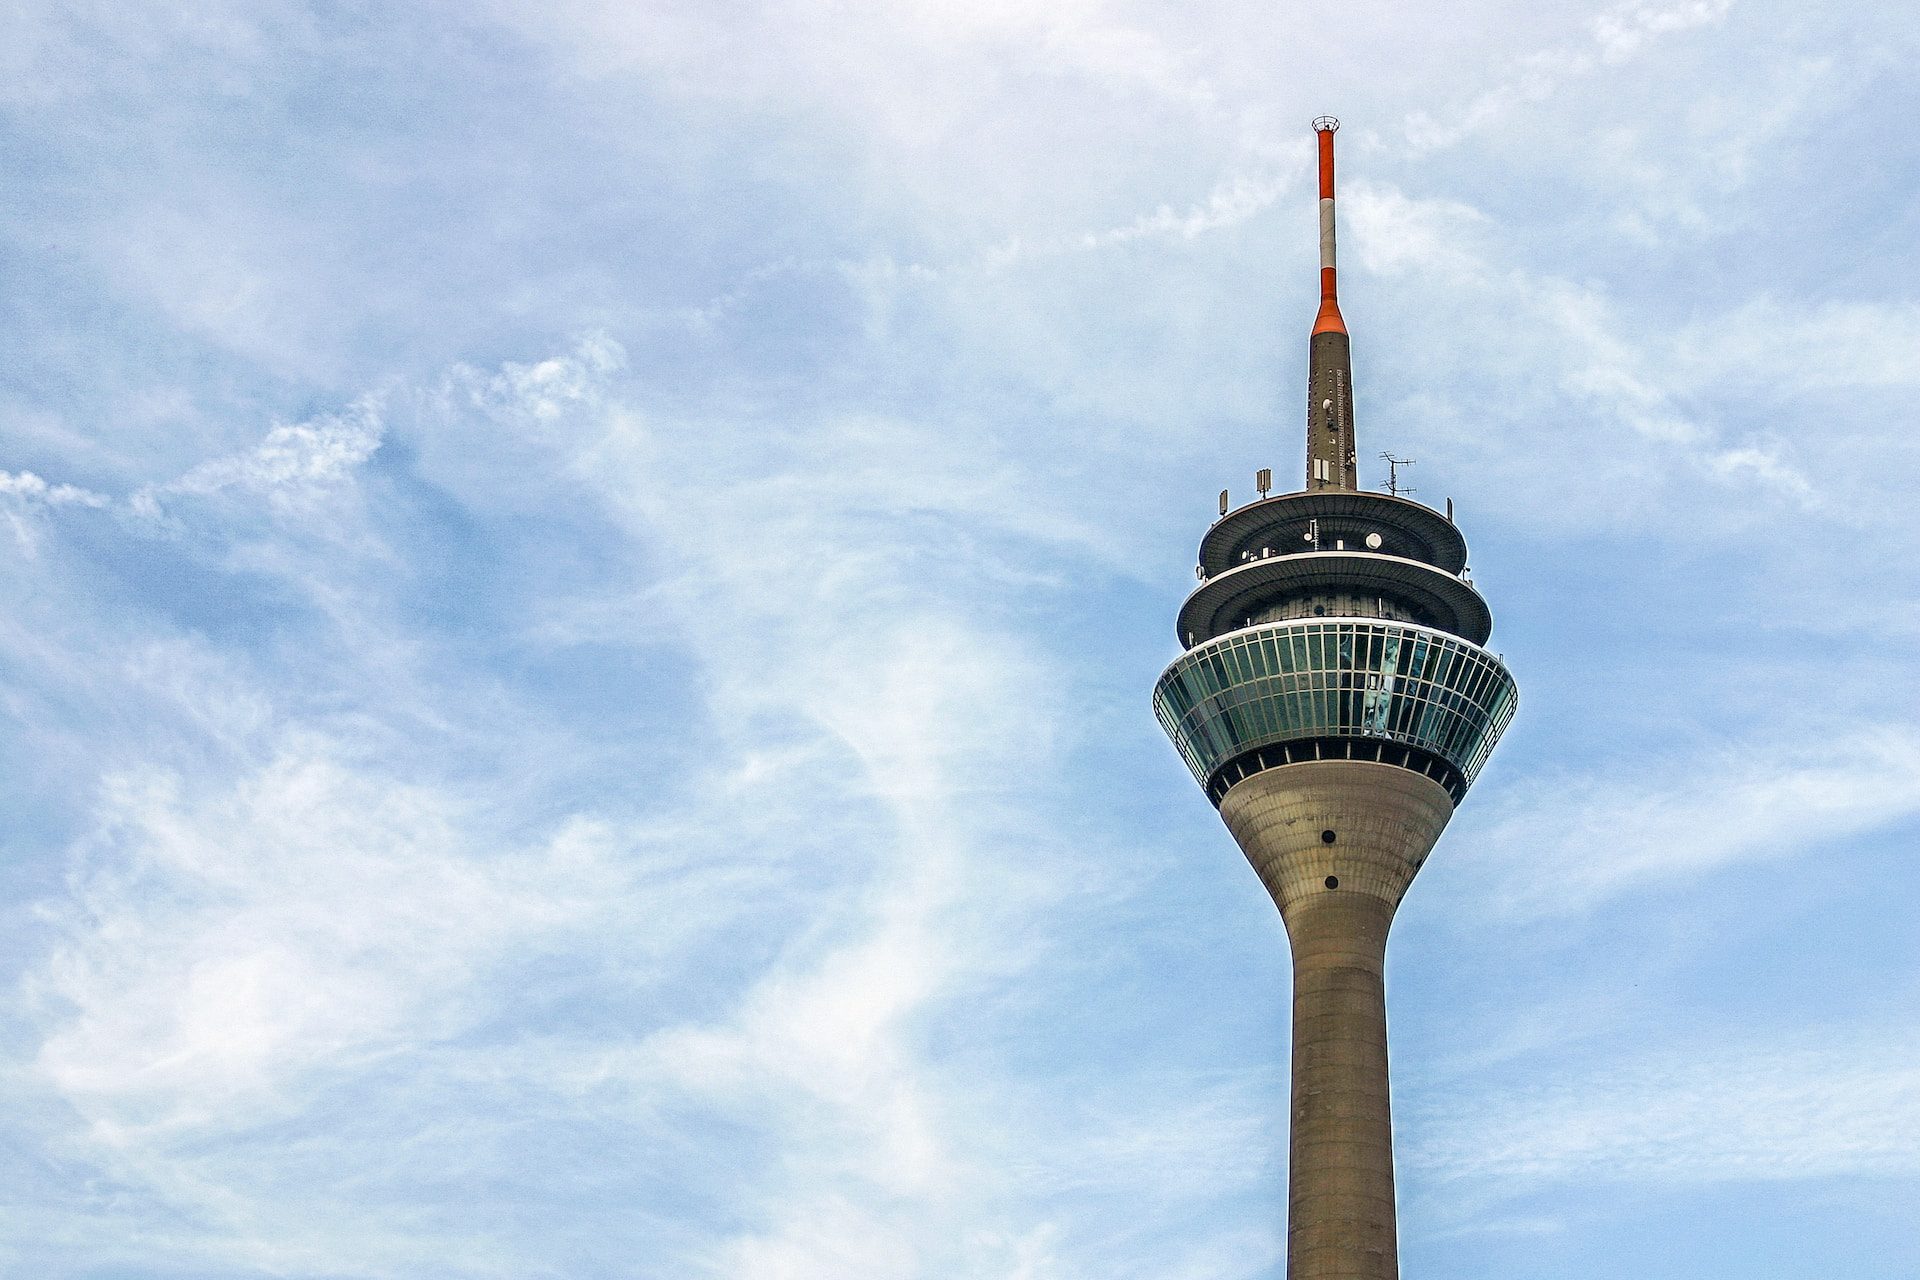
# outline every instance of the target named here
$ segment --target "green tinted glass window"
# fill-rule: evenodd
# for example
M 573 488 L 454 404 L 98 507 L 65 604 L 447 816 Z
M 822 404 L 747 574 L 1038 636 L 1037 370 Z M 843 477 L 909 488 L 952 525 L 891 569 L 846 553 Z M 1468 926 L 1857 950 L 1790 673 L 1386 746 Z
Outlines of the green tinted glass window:
M 1264 623 L 1192 650 L 1170 666 L 1154 692 L 1155 713 L 1195 775 L 1203 781 L 1240 755 L 1267 745 L 1314 738 L 1369 738 L 1411 743 L 1451 761 L 1469 783 L 1512 716 L 1516 702 L 1512 680 L 1493 656 L 1446 634 L 1400 624 L 1289 622 Z

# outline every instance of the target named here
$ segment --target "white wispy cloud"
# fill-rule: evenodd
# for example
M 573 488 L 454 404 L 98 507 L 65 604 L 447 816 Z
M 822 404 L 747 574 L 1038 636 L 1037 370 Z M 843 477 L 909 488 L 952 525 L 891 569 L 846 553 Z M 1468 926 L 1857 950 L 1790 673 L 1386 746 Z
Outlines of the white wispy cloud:
M 833 443 L 818 457 L 797 456 L 738 495 L 702 479 L 720 459 L 699 448 L 661 452 L 650 430 L 610 402 L 604 385 L 618 354 L 591 343 L 577 354 L 480 383 L 488 415 L 553 447 L 558 467 L 583 478 L 642 535 L 665 540 L 682 571 L 677 602 L 689 619 L 723 616 L 749 625 L 703 635 L 702 656 L 716 705 L 735 712 L 803 714 L 863 765 L 847 804 L 881 803 L 881 826 L 861 841 L 871 878 L 826 945 L 803 947 L 759 978 L 725 1019 L 666 1030 L 651 1038 L 636 1066 L 647 1084 L 749 1116 L 783 1137 L 783 1172 L 742 1193 L 742 1205 L 760 1203 L 763 1222 L 718 1249 L 721 1270 L 741 1275 L 831 1275 L 862 1261 L 908 1266 L 936 1245 L 928 1227 L 988 1193 L 967 1165 L 941 1077 L 917 1051 L 917 1027 L 1001 946 L 980 928 L 998 912 L 976 896 L 1005 891 L 982 833 L 1005 805 L 1006 772 L 1045 748 L 1049 736 L 1028 661 L 997 638 L 925 611 L 914 575 L 953 569 L 909 546 L 870 547 L 866 503 L 901 497 L 882 467 L 849 476 Z M 883 1187 L 887 1201 L 917 1205 L 903 1221 L 877 1218 L 873 1200 Z M 948 509 L 988 495 L 962 493 L 934 499 Z M 746 540 L 711 537 L 722 526 L 753 530 Z M 836 1221 L 853 1234 L 821 1230 Z
M 1774 298 L 1757 298 L 1728 313 L 1689 326 L 1679 335 L 1677 357 L 1688 378 L 1698 381 L 1762 380 L 1772 394 L 1910 388 L 1920 384 L 1920 301 L 1905 298 L 1886 301 L 1829 298 L 1805 304 L 1789 304 Z
M 238 453 L 199 463 L 183 474 L 161 483 L 144 485 L 121 499 L 67 482 L 49 482 L 31 471 L 0 472 L 0 495 L 17 538 L 25 548 L 34 544 L 25 516 L 30 510 L 70 506 L 97 509 L 116 509 L 144 522 L 166 522 L 168 502 L 181 498 L 206 499 L 231 492 L 279 511 L 312 514 L 316 506 L 343 489 L 351 476 L 378 449 L 383 433 L 378 403 L 369 399 L 345 414 L 272 427 L 258 443 Z
M 1733 7 L 1733 0 L 1682 0 L 1674 5 L 1628 0 L 1590 19 L 1587 42 L 1562 44 L 1516 58 L 1518 70 L 1443 120 L 1423 111 L 1411 113 L 1404 122 L 1408 142 L 1419 151 L 1451 147 L 1494 124 L 1518 108 L 1546 102 L 1570 82 L 1585 78 L 1606 67 L 1618 66 L 1639 56 L 1654 42 L 1681 32 L 1720 23 Z
M 108 505 L 109 499 L 104 495 L 67 483 L 50 483 L 31 471 L 12 472 L 0 471 L 0 507 L 16 545 L 23 554 L 32 555 L 40 543 L 34 516 L 48 509 L 67 506 L 99 508 Z
M 1594 42 L 1604 62 L 1618 63 L 1635 55 L 1650 42 L 1666 35 L 1720 22 L 1733 7 L 1733 0 L 1687 0 L 1683 3 L 1662 5 L 1635 0 L 1603 13 L 1593 20 L 1591 29 Z
M 1474 316 L 1475 341 L 1460 344 L 1461 357 L 1497 369 L 1504 382 L 1500 402 L 1475 407 L 1463 436 L 1471 444 L 1487 419 L 1512 422 L 1517 433 L 1527 414 L 1578 403 L 1585 412 L 1554 430 L 1556 446 L 1581 457 L 1582 491 L 1605 503 L 1622 519 L 1639 519 L 1651 495 L 1682 482 L 1704 481 L 1753 490 L 1802 510 L 1827 506 L 1834 496 L 1804 459 L 1804 447 L 1780 433 L 1744 431 L 1696 407 L 1739 379 L 1730 366 L 1710 364 L 1711 339 L 1700 338 L 1703 353 L 1676 357 L 1666 336 L 1653 338 L 1627 319 L 1605 285 L 1535 272 L 1503 261 L 1498 246 L 1501 230 L 1479 210 L 1457 201 L 1411 199 L 1392 189 L 1361 185 L 1348 200 L 1356 255 L 1364 268 L 1417 291 L 1438 314 Z M 1555 486 L 1542 486 L 1540 514 L 1591 520 L 1602 516 Z M 1488 450 L 1488 463 L 1538 474 L 1538 453 Z M 1718 331 L 1718 320 L 1698 326 L 1702 335 Z M 1741 340 L 1730 337 L 1726 351 L 1739 350 Z
M 104 506 L 108 501 L 105 496 L 74 485 L 62 483 L 51 484 L 32 472 L 0 472 L 0 494 L 24 502 L 40 502 L 53 506 L 73 504 L 96 507 Z
M 345 769 L 318 743 L 298 746 L 222 795 L 182 796 L 178 779 L 156 776 L 109 779 L 97 835 L 82 851 L 69 901 L 54 909 L 65 940 L 50 956 L 37 990 L 53 1019 L 37 1063 L 53 1085 L 89 1118 L 94 1136 L 110 1148 L 252 1125 L 296 1101 L 310 1075 L 453 1033 L 464 1023 L 487 959 L 548 929 L 585 926 L 624 888 L 605 833 L 573 827 L 544 848 L 477 858 L 447 797 Z
M 721 23 L 705 12 L 632 12 L 573 2 L 541 16 L 540 37 L 561 43 L 580 64 L 601 74 L 642 67 L 682 77 L 703 77 L 713 58 L 729 57 L 740 74 L 729 86 L 708 85 L 705 92 L 809 101 L 837 88 L 868 105 L 891 108 L 873 127 L 921 139 L 933 131 L 934 121 L 913 122 L 896 109 L 907 99 L 937 114 L 967 111 L 967 103 L 951 93 L 959 69 L 984 56 L 1008 57 L 1031 69 L 1176 100 L 1206 104 L 1213 96 L 1186 52 L 1146 24 L 1133 23 L 1107 5 L 1080 1 L 1041 9 L 993 0 L 960 3 L 861 4 L 837 10 L 760 10 L 746 23 Z M 529 15 L 507 6 L 501 16 L 514 25 L 529 24 Z M 758 48 L 764 42 L 782 42 L 784 48 Z
M 1503 1081 L 1499 1091 L 1474 1090 L 1426 1104 L 1419 1125 L 1426 1138 L 1410 1153 L 1410 1166 L 1446 1184 L 1479 1184 L 1472 1195 L 1538 1195 L 1553 1183 L 1636 1183 L 1675 1186 L 1861 1176 L 1906 1178 L 1920 1174 L 1920 1067 L 1915 1066 L 1916 1039 L 1908 1027 L 1864 1037 L 1850 1032 L 1789 1045 L 1771 1041 L 1686 1046 L 1669 1052 L 1597 1061 L 1544 1084 Z
M 200 463 L 173 480 L 139 489 L 128 500 L 129 509 L 140 519 L 164 520 L 169 501 L 178 498 L 211 498 L 232 492 L 245 500 L 264 501 L 273 511 L 306 513 L 341 490 L 345 481 L 378 450 L 384 433 L 378 401 L 366 400 L 344 415 L 317 418 L 306 422 L 273 426 L 256 444 L 240 452 Z
M 1740 863 L 1809 856 L 1818 849 L 1912 821 L 1920 814 L 1920 734 L 1896 722 L 1879 729 L 1820 736 L 1820 750 L 1729 746 L 1679 767 L 1669 763 L 1656 770 L 1613 769 L 1581 776 L 1545 778 L 1507 788 L 1472 817 L 1478 838 L 1461 856 L 1473 870 L 1477 899 L 1494 911 L 1525 916 L 1572 916 L 1615 898 L 1668 884 L 1685 883 Z
M 1080 239 L 1083 247 L 1100 248 L 1158 236 L 1189 240 L 1200 235 L 1243 223 L 1273 205 L 1279 197 L 1296 186 L 1296 174 L 1280 178 L 1259 179 L 1239 174 L 1216 186 L 1202 203 L 1179 212 L 1165 205 L 1125 226 L 1101 232 L 1088 232 Z
M 447 1093 L 430 1090 L 426 1111 L 385 1134 L 328 1133 L 322 1113 L 373 1086 L 413 1090 L 467 1056 L 458 1039 L 481 1033 L 517 1004 L 508 974 L 558 954 L 591 972 L 617 962 L 622 985 L 651 984 L 703 947 L 706 933 L 745 912 L 813 835 L 794 834 L 793 804 L 841 773 L 761 742 L 747 759 L 721 759 L 697 789 L 714 808 L 650 825 L 576 809 L 528 814 L 512 790 L 450 781 L 474 766 L 413 725 L 460 720 L 459 749 L 590 757 L 603 748 L 577 734 L 567 748 L 497 693 L 467 708 L 394 617 L 407 583 L 392 580 L 381 511 L 362 491 L 362 468 L 385 435 L 372 409 L 269 429 L 259 444 L 137 491 L 131 533 L 145 539 L 157 511 L 178 553 L 219 569 L 239 560 L 324 604 L 355 647 L 382 633 L 395 639 L 345 663 L 333 637 L 308 636 L 318 662 L 265 688 L 262 667 L 133 614 L 69 654 L 8 634 L 10 652 L 38 672 L 146 712 L 137 740 L 101 743 L 115 757 L 149 746 L 164 758 L 107 775 L 71 856 L 66 889 L 40 909 L 50 948 L 27 975 L 36 1046 L 15 1080 L 69 1107 L 80 1123 L 61 1145 L 125 1189 L 125 1202 L 95 1208 L 95 1228 L 113 1242 L 100 1257 L 159 1253 L 234 1265 L 372 1275 L 406 1274 L 431 1256 L 472 1275 L 518 1270 L 475 1226 L 418 1222 L 406 1205 L 383 1211 L 348 1175 L 392 1143 L 437 1143 L 433 1126 L 483 1124 Z M 592 343 L 573 356 L 504 371 L 501 384 L 526 425 L 605 406 Z M 317 1124 L 322 1135 L 288 1152 L 267 1135 Z M 37 594 L 82 604 L 54 566 Z M 11 486 L 38 498 L 59 489 L 35 478 Z M 538 1082 L 559 1065 L 548 1059 L 525 1066 Z M 405 1182 L 421 1170 L 401 1159 L 390 1176 Z M 830 839 L 834 824 L 814 815 L 809 829 Z M 56 1216 L 49 1237 L 81 1229 Z
M 516 819 L 463 788 L 406 779 L 392 717 L 448 715 L 428 673 L 379 658 L 327 672 L 326 702 L 377 691 L 390 705 L 315 724 L 298 699 L 247 698 L 244 681 L 209 699 L 197 645 L 150 640 L 124 678 L 188 693 L 159 700 L 182 731 L 229 702 L 215 731 L 240 757 L 237 772 L 185 777 L 156 766 L 111 777 L 76 853 L 68 895 L 45 908 L 59 942 L 33 975 L 38 1079 L 85 1120 L 75 1150 L 195 1224 L 168 1245 L 197 1255 L 376 1275 L 407 1266 L 397 1218 L 375 1219 L 358 1243 L 341 1229 L 355 1199 L 310 1182 L 257 1141 L 375 1073 L 417 1073 L 512 1001 L 495 976 L 548 946 L 572 953 L 639 923 L 654 937 L 619 949 L 630 965 L 663 940 L 746 908 L 714 880 L 799 861 L 854 889 L 847 905 L 776 930 L 791 946 L 718 1014 L 658 1027 L 635 1049 L 647 1090 L 761 1128 L 783 1145 L 782 1173 L 741 1184 L 739 1205 L 759 1220 L 713 1254 L 772 1275 L 813 1255 L 821 1213 L 836 1202 L 871 1218 L 878 1198 L 916 1197 L 937 1225 L 1001 1194 L 968 1152 L 978 1120 L 955 1115 L 951 1085 L 919 1048 L 923 1024 L 1020 954 L 1004 933 L 1047 877 L 1001 873 L 1000 834 L 1025 777 L 1051 750 L 1044 681 L 1008 639 L 943 615 L 923 576 L 959 570 L 944 553 L 864 554 L 883 474 L 835 475 L 843 449 L 798 456 L 762 481 L 779 521 L 762 542 L 714 541 L 711 530 L 756 507 L 755 494 L 715 509 L 704 471 L 727 462 L 704 449 L 662 451 L 614 392 L 619 350 L 596 338 L 563 357 L 457 378 L 425 403 L 460 458 L 443 477 L 470 496 L 558 479 L 620 517 L 634 537 L 671 548 L 680 577 L 673 601 L 708 676 L 698 702 L 729 721 L 708 776 L 719 807 L 683 828 L 683 839 L 716 853 L 711 876 L 648 878 L 689 855 L 636 860 L 633 839 L 587 813 L 561 822 L 545 840 L 502 835 Z M 169 537 L 210 562 L 271 574 L 319 602 L 350 635 L 392 633 L 395 585 L 378 585 L 391 551 L 360 475 L 386 430 L 372 410 L 270 429 L 258 444 L 138 491 L 130 509 L 166 515 Z M 781 722 L 801 755 L 839 767 L 770 768 L 765 729 Z M 791 821 L 830 833 L 822 806 L 854 813 L 830 851 L 851 862 L 833 867 Z M 572 1050 L 521 1059 L 522 1081 L 564 1080 Z M 296 1230 L 276 1205 L 292 1187 L 330 1207 Z M 947 515 L 1001 503 L 992 485 L 932 499 Z M 915 1225 L 895 1245 L 928 1258 L 942 1253 L 937 1226 Z M 473 469 L 471 444 L 491 432 L 504 445 L 494 468 Z M 440 1229 L 430 1234 L 462 1255 L 474 1246 Z M 120 1218 L 129 1238 L 153 1227 Z
M 247 70 L 258 61 L 275 36 L 283 38 L 303 25 L 294 6 L 241 4 L 226 0 L 197 0 L 186 5 L 140 3 L 45 6 L 23 5 L 16 11 L 15 33 L 0 61 L 7 73 L 0 99 L 17 108 L 39 108 L 125 90 L 130 82 L 164 81 L 163 65 L 190 61 L 224 90 L 239 91 L 248 82 Z M 85 67 L 110 62 L 116 74 L 106 80 L 86 74 Z

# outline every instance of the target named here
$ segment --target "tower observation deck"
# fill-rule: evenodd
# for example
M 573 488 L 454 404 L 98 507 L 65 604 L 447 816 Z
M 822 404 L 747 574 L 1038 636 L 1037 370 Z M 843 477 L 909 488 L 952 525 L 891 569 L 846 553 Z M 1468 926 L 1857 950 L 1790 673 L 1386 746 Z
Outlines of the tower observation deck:
M 1334 246 L 1333 119 L 1314 121 L 1319 152 L 1321 303 L 1310 337 L 1306 488 L 1225 511 L 1201 539 L 1197 587 L 1178 611 L 1177 634 L 1186 651 L 1165 670 L 1152 693 L 1155 714 L 1279 907 L 1290 939 L 1294 979 L 1288 1235 L 1288 1280 L 1392 1280 L 1398 1275 L 1383 973 L 1387 931 L 1403 896 L 1517 709 L 1517 687 L 1500 659 L 1484 648 L 1493 627 L 1490 610 L 1467 576 L 1467 546 L 1452 517 L 1400 496 L 1358 490 L 1349 338 L 1338 306 Z

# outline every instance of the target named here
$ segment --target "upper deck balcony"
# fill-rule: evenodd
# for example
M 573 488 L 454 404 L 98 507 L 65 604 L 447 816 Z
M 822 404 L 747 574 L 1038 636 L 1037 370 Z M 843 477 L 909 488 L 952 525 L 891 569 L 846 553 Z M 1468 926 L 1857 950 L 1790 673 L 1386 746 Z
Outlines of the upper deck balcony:
M 1208 579 L 1183 603 L 1176 624 L 1180 641 L 1189 647 L 1252 624 L 1281 601 L 1339 597 L 1375 598 L 1382 602 L 1377 616 L 1409 618 L 1483 645 L 1491 634 L 1492 616 L 1484 600 L 1467 580 L 1422 561 L 1370 551 L 1343 550 L 1309 551 L 1255 557 Z
M 1369 551 L 1421 562 L 1449 574 L 1462 574 L 1467 564 L 1467 546 L 1463 536 L 1447 515 L 1403 497 L 1364 491 L 1322 489 L 1266 497 L 1227 512 L 1206 531 L 1200 548 L 1199 571 L 1204 581 L 1251 559 L 1307 551 Z
M 1466 576 L 1467 547 L 1463 536 L 1448 516 L 1403 497 L 1362 491 L 1325 489 L 1263 498 L 1224 514 L 1203 536 L 1198 567 L 1201 583 L 1182 606 L 1176 625 L 1179 639 L 1188 649 L 1234 630 L 1283 617 L 1360 616 L 1413 622 L 1446 631 L 1478 645 L 1490 638 L 1491 611 Z

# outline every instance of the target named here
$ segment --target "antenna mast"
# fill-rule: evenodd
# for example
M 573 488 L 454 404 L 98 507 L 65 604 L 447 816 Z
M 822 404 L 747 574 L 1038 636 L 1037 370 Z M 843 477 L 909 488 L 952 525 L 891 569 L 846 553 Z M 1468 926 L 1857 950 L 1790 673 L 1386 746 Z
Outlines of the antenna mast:
M 1398 467 L 1415 465 L 1418 460 L 1398 459 L 1388 452 L 1383 452 L 1378 455 L 1389 464 L 1389 477 L 1384 487 L 1391 496 L 1406 496 L 1417 492 L 1413 487 L 1400 485 L 1397 477 Z
M 1321 301 L 1311 333 L 1307 423 L 1307 490 L 1357 490 L 1356 453 L 1349 340 L 1337 299 L 1334 196 L 1334 135 L 1339 122 L 1328 115 L 1314 120 L 1318 152 Z

